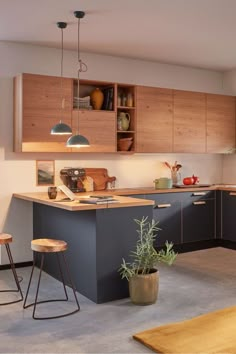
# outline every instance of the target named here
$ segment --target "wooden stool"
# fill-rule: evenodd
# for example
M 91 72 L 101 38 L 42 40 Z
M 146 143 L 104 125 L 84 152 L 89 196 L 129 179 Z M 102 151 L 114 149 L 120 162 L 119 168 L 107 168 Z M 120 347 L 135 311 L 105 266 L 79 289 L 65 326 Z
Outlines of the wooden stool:
M 17 288 L 17 290 L 0 290 L 0 292 L 19 292 L 20 294 L 20 299 L 13 301 L 6 302 L 4 303 L 0 303 L 0 306 L 5 305 L 11 304 L 19 302 L 23 300 L 23 296 L 20 285 L 18 277 L 16 272 L 14 263 L 9 244 L 10 243 L 12 242 L 12 237 L 10 234 L 2 233 L 0 235 L 0 245 L 5 245 L 8 256 L 12 271 L 15 281 Z
M 35 252 L 42 255 L 41 256 L 40 269 L 35 299 L 33 303 L 26 305 L 26 303 L 30 287 L 35 265 L 35 256 L 34 258 L 33 265 L 26 294 L 25 300 L 23 306 L 24 309 L 29 307 L 34 306 L 32 318 L 37 319 L 53 319 L 68 316 L 75 313 L 79 311 L 80 309 L 79 303 L 76 294 L 75 287 L 74 287 L 64 253 L 67 249 L 67 243 L 63 241 L 59 240 L 49 239 L 36 239 L 31 242 L 31 249 Z M 37 301 L 38 297 L 40 283 L 44 260 L 45 253 L 55 253 L 57 257 L 58 264 L 66 298 L 64 299 L 56 299 L 40 301 Z M 68 279 L 72 288 L 77 306 L 76 310 L 68 313 L 55 316 L 47 317 L 35 317 L 36 305 L 38 304 L 50 302 L 61 301 L 68 301 L 68 296 L 67 292 L 64 278 L 59 255 L 61 253 L 66 269 Z

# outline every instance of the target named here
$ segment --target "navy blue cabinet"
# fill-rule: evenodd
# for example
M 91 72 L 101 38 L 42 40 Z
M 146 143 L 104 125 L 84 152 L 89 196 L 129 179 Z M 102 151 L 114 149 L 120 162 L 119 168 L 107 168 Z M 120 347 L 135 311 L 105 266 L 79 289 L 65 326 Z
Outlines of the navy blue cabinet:
M 183 228 L 183 243 L 214 239 L 216 236 L 216 223 L 215 212 L 216 204 L 215 191 L 198 191 L 194 192 L 188 192 L 184 193 L 184 197 L 182 201 Z
M 222 191 L 221 194 L 221 216 L 222 214 L 221 223 L 221 237 L 225 240 L 236 241 L 236 192 L 230 191 Z
M 155 201 L 153 212 L 153 216 L 156 221 L 160 221 L 158 225 L 161 229 L 158 234 L 156 247 L 163 246 L 166 240 L 170 241 L 177 245 L 179 244 L 214 239 L 216 236 L 216 191 L 197 191 L 192 192 L 184 192 L 149 194 L 145 196 L 145 199 L 150 199 Z
M 150 194 L 145 196 L 145 199 L 150 199 L 155 201 L 155 204 L 153 208 L 153 217 L 158 223 L 158 227 L 162 230 L 158 231 L 155 247 L 163 246 L 167 240 L 176 244 L 180 244 L 182 240 L 181 239 L 181 203 L 180 198 L 178 195 L 179 193 L 165 193 L 161 194 Z

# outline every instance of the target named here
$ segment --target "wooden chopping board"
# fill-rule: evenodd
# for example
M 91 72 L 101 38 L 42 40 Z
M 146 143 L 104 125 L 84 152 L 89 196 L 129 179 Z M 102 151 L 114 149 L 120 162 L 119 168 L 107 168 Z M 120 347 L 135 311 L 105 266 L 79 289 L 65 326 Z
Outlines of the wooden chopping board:
M 108 172 L 107 169 L 103 168 L 85 168 L 86 176 L 91 176 L 89 177 L 93 178 L 94 184 L 94 191 L 104 190 L 108 188 L 107 187 L 108 182 L 112 182 L 116 180 L 116 178 L 115 176 L 111 177 L 108 176 Z

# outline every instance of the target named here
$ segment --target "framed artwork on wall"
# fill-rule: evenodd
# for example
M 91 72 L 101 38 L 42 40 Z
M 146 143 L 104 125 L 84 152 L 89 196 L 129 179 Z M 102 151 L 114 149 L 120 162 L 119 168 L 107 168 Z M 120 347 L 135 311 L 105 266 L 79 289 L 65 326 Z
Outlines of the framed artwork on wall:
M 55 161 L 53 160 L 37 160 L 36 163 L 36 185 L 39 186 L 53 186 L 55 182 Z

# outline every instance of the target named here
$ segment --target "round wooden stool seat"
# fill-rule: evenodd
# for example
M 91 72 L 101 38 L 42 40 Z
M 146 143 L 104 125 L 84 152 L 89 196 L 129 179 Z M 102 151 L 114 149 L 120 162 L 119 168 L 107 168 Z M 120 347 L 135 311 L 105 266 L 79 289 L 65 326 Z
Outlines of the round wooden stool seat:
M 11 242 L 12 242 L 12 236 L 9 234 L 4 233 L 0 233 L 0 245 L 3 244 L 7 244 Z
M 67 250 L 67 243 L 64 241 L 52 239 L 48 239 L 44 238 L 46 239 L 36 239 L 31 241 L 31 248 L 33 251 L 40 252 L 49 252 L 47 253 L 54 252 L 59 252 Z
M 34 255 L 33 260 L 33 264 L 26 294 L 23 306 L 24 309 L 33 306 L 33 313 L 32 315 L 33 319 L 43 320 L 54 319 L 68 316 L 76 313 L 80 310 L 80 306 L 77 297 L 75 288 L 70 274 L 69 267 L 66 261 L 65 251 L 67 250 L 67 244 L 65 241 L 45 238 L 40 239 L 35 239 L 31 241 L 31 249 L 38 253 Z M 59 280 L 62 282 L 65 294 L 65 298 L 47 299 L 38 301 L 38 297 L 42 274 L 44 269 L 48 270 L 46 264 L 44 268 L 44 258 L 54 258 L 56 261 L 57 259 Z M 52 302 L 69 301 L 69 297 L 65 286 L 70 286 L 73 292 L 76 304 L 76 309 L 72 311 L 52 316 L 38 316 L 35 314 L 37 305 Z M 35 298 L 33 302 L 27 304 L 27 301 L 33 275 L 36 264 L 40 266 L 39 270 L 38 281 L 36 289 Z M 62 264 L 66 265 L 65 266 L 65 270 L 67 277 L 64 277 L 64 273 L 62 268 Z M 44 253 L 54 253 L 54 256 L 47 254 Z M 66 279 L 69 285 L 65 284 L 65 279 Z M 52 275 L 56 273 L 52 269 Z M 57 276 L 54 277 L 58 278 Z

